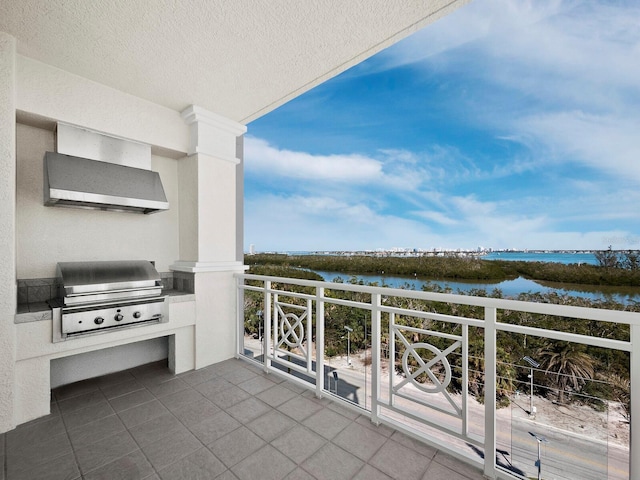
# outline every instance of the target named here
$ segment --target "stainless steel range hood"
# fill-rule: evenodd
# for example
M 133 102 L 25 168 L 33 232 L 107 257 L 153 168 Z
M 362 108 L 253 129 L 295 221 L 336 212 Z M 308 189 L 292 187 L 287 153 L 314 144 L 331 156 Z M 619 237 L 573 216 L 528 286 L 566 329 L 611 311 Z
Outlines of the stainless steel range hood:
M 46 152 L 44 159 L 44 205 L 49 206 L 64 206 L 148 214 L 170 209 L 158 172 L 143 169 L 52 152 Z

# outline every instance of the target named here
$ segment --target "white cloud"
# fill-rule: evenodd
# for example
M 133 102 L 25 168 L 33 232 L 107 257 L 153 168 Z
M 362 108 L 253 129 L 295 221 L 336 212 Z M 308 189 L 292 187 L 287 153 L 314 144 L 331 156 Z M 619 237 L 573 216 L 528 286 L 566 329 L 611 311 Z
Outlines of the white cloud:
M 556 160 L 577 162 L 589 167 L 609 173 L 620 179 L 640 181 L 640 116 L 633 118 L 622 116 L 589 114 L 579 111 L 571 112 L 545 113 L 525 118 L 518 123 L 519 128 L 547 147 Z
M 370 181 L 381 176 L 382 172 L 382 162 L 359 154 L 341 155 L 313 155 L 309 153 L 276 148 L 263 139 L 247 136 L 245 140 L 245 164 L 248 171 L 271 175 L 300 179 L 327 180 L 338 182 L 350 182 L 361 183 Z
M 259 251 L 280 250 L 329 250 L 352 249 L 373 249 L 401 243 L 410 246 L 421 244 L 431 244 L 442 239 L 432 234 L 429 228 L 423 223 L 405 219 L 394 215 L 384 215 L 374 211 L 367 205 L 342 201 L 324 197 L 314 197 L 265 195 L 245 200 L 245 243 L 254 244 Z

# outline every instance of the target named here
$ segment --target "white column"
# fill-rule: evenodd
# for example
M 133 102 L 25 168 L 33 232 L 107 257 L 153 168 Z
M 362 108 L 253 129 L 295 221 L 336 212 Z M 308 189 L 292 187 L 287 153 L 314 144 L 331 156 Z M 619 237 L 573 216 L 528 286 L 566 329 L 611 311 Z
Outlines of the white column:
M 242 235 L 242 199 L 238 197 L 238 173 L 242 169 L 238 151 L 239 138 L 246 132 L 246 127 L 196 106 L 191 106 L 181 114 L 190 129 L 191 139 L 188 154 L 179 164 L 180 218 L 180 260 L 171 265 L 173 270 L 194 273 L 197 316 L 195 338 L 195 366 L 199 368 L 235 356 L 237 331 L 236 322 L 237 317 L 236 286 L 233 274 L 244 271 L 242 258 L 238 253 L 238 237 Z
M 15 335 L 14 318 L 17 300 L 16 281 L 16 239 L 15 235 L 16 185 L 16 113 L 15 109 L 16 95 L 16 42 L 14 37 L 0 31 L 0 434 L 15 427 L 14 409 L 15 369 Z

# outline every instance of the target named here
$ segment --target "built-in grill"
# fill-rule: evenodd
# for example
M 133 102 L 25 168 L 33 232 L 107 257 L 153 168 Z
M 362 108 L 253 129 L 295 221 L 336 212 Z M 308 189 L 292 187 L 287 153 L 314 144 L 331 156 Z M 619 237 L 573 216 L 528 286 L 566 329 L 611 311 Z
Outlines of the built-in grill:
M 54 329 L 53 342 L 60 341 L 82 335 L 102 333 L 121 328 L 140 326 L 155 323 L 163 323 L 168 321 L 167 295 L 162 295 L 161 278 L 152 263 L 147 261 L 94 261 L 90 262 L 58 262 L 57 271 L 59 287 L 59 298 L 53 308 Z

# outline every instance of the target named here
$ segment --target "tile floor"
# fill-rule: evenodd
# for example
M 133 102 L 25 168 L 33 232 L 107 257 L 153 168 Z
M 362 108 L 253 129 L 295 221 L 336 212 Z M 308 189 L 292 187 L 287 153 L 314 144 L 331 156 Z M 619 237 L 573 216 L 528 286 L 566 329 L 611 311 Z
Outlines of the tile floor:
M 480 471 L 387 427 L 373 425 L 369 419 L 326 399 L 317 399 L 313 393 L 273 375 L 266 375 L 254 365 L 235 359 L 174 377 L 162 362 L 62 387 L 53 391 L 51 414 L 0 436 L 0 480 L 115 479 L 255 480 L 284 479 L 368 479 L 480 480 Z

